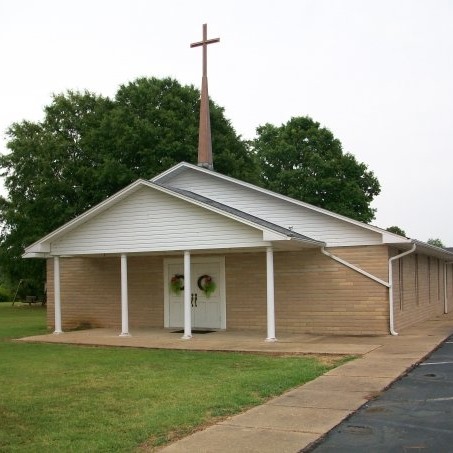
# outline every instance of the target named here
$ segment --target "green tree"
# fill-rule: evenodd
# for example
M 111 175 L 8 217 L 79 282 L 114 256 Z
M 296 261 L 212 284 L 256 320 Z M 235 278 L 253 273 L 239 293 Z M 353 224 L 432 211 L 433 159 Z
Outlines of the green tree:
M 96 148 L 97 143 L 95 136 L 102 127 L 103 118 L 112 107 L 112 103 L 107 99 L 86 92 L 80 93 L 68 92 L 67 94 L 54 96 L 52 104 L 45 108 L 45 119 L 39 123 L 25 122 L 13 124 L 7 132 L 10 139 L 7 145 L 11 153 L 0 157 L 0 163 L 8 192 L 8 199 L 0 198 L 0 214 L 3 225 L 1 236 L 0 260 L 2 269 L 13 284 L 21 279 L 35 279 L 39 290 L 45 275 L 44 262 L 36 260 L 20 260 L 24 247 L 94 204 L 102 198 L 102 193 L 98 197 L 92 185 L 102 157 Z
M 441 239 L 437 238 L 431 238 L 427 240 L 427 244 L 438 247 L 442 248 L 446 248 L 445 247 Z
M 341 143 L 330 131 L 308 117 L 296 117 L 279 127 L 269 124 L 257 128 L 257 138 L 250 144 L 260 163 L 262 174 L 262 185 L 271 190 L 364 222 L 370 222 L 374 217 L 375 211 L 370 205 L 374 197 L 380 193 L 380 186 L 378 180 L 365 164 L 359 163 L 353 155 L 343 152 Z
M 120 87 L 114 100 L 87 92 L 69 92 L 54 96 L 50 105 L 45 108 L 43 121 L 35 123 L 27 121 L 13 124 L 7 132 L 9 153 L 0 157 L 0 165 L 9 197 L 0 199 L 0 216 L 3 226 L 1 235 L 0 266 L 13 282 L 32 277 L 37 281 L 43 281 L 45 272 L 43 261 L 19 259 L 25 247 L 114 193 L 138 178 L 149 178 L 181 161 L 197 163 L 199 107 L 199 91 L 191 86 L 182 86 L 173 79 L 142 78 Z M 222 108 L 211 102 L 211 121 L 215 169 L 225 174 L 254 182 L 258 181 L 258 168 L 254 157 L 226 119 Z
M 407 237 L 406 236 L 406 232 L 397 226 L 391 226 L 386 229 L 386 230 L 392 233 L 397 234 L 401 236 Z

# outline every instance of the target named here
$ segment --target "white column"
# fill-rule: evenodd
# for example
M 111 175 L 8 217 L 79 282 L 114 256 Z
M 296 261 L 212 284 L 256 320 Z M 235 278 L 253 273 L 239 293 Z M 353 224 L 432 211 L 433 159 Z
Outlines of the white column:
M 122 331 L 120 336 L 130 336 L 129 332 L 128 315 L 128 287 L 127 264 L 127 255 L 122 253 L 121 258 L 121 315 Z
M 184 334 L 182 339 L 189 339 L 192 337 L 191 324 L 191 296 L 192 298 L 191 290 L 191 267 L 190 252 L 185 250 L 184 255 Z
M 60 278 L 60 265 L 59 256 L 54 256 L 54 305 L 55 327 L 54 334 L 59 334 L 63 333 L 62 329 L 61 314 L 61 301 Z
M 275 318 L 274 295 L 274 274 L 273 255 L 273 251 L 272 247 L 266 247 L 266 265 L 267 287 L 267 335 L 266 342 L 273 342 L 277 341 L 275 334 Z

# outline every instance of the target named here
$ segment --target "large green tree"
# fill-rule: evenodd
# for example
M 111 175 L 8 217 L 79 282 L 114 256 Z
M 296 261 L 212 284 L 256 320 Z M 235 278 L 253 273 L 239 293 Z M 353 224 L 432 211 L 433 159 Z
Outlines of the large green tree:
M 257 137 L 252 143 L 252 147 L 260 163 L 262 174 L 262 185 L 271 190 L 364 222 L 370 222 L 374 217 L 375 211 L 370 205 L 375 196 L 381 192 L 378 180 L 365 164 L 358 162 L 353 155 L 343 152 L 341 143 L 330 131 L 308 117 L 296 117 L 279 127 L 270 124 L 266 124 L 257 128 Z
M 9 198 L 0 198 L 0 215 L 3 226 L 1 235 L 0 264 L 13 281 L 23 278 L 34 277 L 37 281 L 44 276 L 43 263 L 36 260 L 20 260 L 24 247 L 68 221 L 138 178 L 150 178 L 180 161 L 197 162 L 199 107 L 199 91 L 191 86 L 182 86 L 173 79 L 142 78 L 120 87 L 113 100 L 87 92 L 69 92 L 54 96 L 50 105 L 45 108 L 43 121 L 35 123 L 27 121 L 13 124 L 7 132 L 9 153 L 0 157 L 0 164 Z M 256 160 L 224 115 L 223 109 L 211 101 L 211 121 L 215 169 L 225 174 L 253 182 L 258 180 Z

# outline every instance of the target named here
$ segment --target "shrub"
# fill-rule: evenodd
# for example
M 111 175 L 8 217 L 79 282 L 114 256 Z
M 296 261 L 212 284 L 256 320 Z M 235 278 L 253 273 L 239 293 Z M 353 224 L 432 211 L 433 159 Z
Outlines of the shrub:
M 3 302 L 12 301 L 12 295 L 9 289 L 2 285 L 0 285 L 0 302 Z

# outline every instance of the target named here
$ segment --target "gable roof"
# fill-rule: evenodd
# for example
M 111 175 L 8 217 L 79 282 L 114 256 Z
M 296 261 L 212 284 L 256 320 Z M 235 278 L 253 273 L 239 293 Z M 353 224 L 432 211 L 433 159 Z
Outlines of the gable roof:
M 356 220 L 310 204 L 266 189 L 222 174 L 202 167 L 185 162 L 181 162 L 151 179 L 152 182 L 163 184 L 172 177 L 188 170 L 194 170 L 238 185 L 267 195 L 274 198 L 279 199 L 321 214 L 325 216 L 339 220 L 382 235 L 383 243 L 411 244 L 411 239 L 390 232 L 384 229 L 371 225 Z
M 162 173 L 154 177 L 151 181 L 164 185 L 166 181 L 188 170 L 200 172 L 229 182 L 241 186 L 277 199 L 285 201 L 321 214 L 359 227 L 363 229 L 377 233 L 381 235 L 383 244 L 388 244 L 403 250 L 408 250 L 415 244 L 417 249 L 428 255 L 448 260 L 453 260 L 453 248 L 448 249 L 434 246 L 415 239 L 404 237 L 373 225 L 370 225 L 301 201 L 280 194 L 211 170 L 191 164 L 185 162 L 181 162 Z M 183 189 L 173 189 L 177 191 Z
M 125 188 L 47 235 L 26 248 L 23 257 L 27 258 L 32 257 L 38 257 L 50 253 L 50 243 L 55 241 L 109 209 L 135 192 L 142 187 L 146 187 L 160 191 L 172 196 L 234 220 L 257 229 L 263 232 L 263 240 L 273 241 L 286 240 L 291 240 L 303 243 L 307 246 L 321 246 L 325 245 L 324 243 L 313 239 L 238 210 L 185 190 L 168 187 L 162 184 L 155 183 L 147 180 L 139 179 Z

